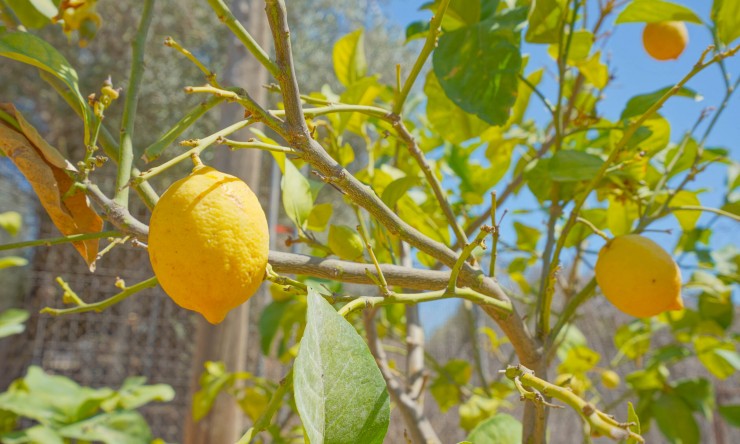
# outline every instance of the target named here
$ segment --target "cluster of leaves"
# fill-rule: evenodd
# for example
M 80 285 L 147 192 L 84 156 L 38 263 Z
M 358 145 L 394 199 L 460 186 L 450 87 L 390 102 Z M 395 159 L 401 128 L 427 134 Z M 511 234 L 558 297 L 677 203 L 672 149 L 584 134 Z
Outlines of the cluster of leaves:
M 137 409 L 153 401 L 166 402 L 173 399 L 175 391 L 167 384 L 146 385 L 146 378 L 136 377 L 126 379 L 118 391 L 108 388 L 96 389 L 80 386 L 69 378 L 45 374 L 39 367 L 30 366 L 26 376 L 13 382 L 6 392 L 0 393 L 0 441 L 10 444 L 37 443 L 60 444 L 72 440 L 101 442 L 108 444 L 139 444 L 143 442 L 156 442 L 164 444 L 162 440 L 154 440 L 148 425 Z M 33 425 L 18 429 L 21 419 L 33 421 Z

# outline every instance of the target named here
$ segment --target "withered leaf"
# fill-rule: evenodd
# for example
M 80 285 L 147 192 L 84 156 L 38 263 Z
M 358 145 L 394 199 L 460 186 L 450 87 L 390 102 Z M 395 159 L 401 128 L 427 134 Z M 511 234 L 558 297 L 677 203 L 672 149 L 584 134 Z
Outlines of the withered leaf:
M 103 221 L 92 208 L 84 192 L 78 190 L 65 197 L 75 181 L 67 175 L 66 171 L 75 171 L 74 166 L 57 150 L 43 139 L 35 128 L 25 120 L 12 104 L 0 104 L 1 109 L 16 119 L 21 129 L 21 132 L 0 120 L 0 148 L 20 170 L 31 184 L 41 203 L 55 225 L 63 235 L 101 232 L 103 225 Z M 98 253 L 98 238 L 72 243 L 88 265 L 92 267 Z

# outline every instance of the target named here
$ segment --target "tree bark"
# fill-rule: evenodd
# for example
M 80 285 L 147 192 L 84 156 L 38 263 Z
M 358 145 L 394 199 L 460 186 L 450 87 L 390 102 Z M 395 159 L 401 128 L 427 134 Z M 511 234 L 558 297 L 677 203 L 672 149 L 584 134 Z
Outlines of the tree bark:
M 234 309 L 220 325 L 213 326 L 202 318 L 198 317 L 196 351 L 193 358 L 190 396 L 199 389 L 198 381 L 206 361 L 224 361 L 228 372 L 247 371 L 249 352 L 250 305 L 261 295 L 259 291 L 249 302 Z M 222 394 L 218 397 L 209 414 L 196 424 L 188 414 L 184 432 L 184 444 L 215 443 L 234 443 L 241 437 L 245 427 L 245 416 L 233 399 Z M 261 86 L 268 83 L 267 71 L 241 45 L 233 35 L 229 45 L 227 67 L 223 73 L 217 73 L 220 83 L 244 87 L 256 101 L 264 103 L 267 91 Z M 240 150 L 232 152 L 217 148 L 213 164 L 215 168 L 242 178 L 260 198 L 262 150 Z M 263 48 L 268 49 L 270 42 L 270 36 L 260 0 L 234 0 L 231 6 L 233 13 L 245 26 Z M 222 120 L 225 126 L 243 118 L 243 108 L 238 105 L 222 105 Z M 236 134 L 238 140 L 249 136 Z

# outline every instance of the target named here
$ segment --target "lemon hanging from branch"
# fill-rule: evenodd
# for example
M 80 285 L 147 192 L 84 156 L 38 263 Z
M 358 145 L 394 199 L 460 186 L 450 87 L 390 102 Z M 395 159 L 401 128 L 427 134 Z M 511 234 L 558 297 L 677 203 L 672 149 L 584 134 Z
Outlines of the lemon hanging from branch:
M 668 60 L 677 59 L 683 52 L 688 42 L 689 37 L 686 26 L 683 22 L 677 21 L 660 22 L 649 23 L 644 27 L 642 38 L 644 47 L 647 53 L 656 60 L 664 61 Z
M 666 311 L 684 309 L 681 297 L 681 277 L 679 268 L 671 256 L 655 242 L 643 236 L 631 234 L 617 237 L 607 242 L 599 253 L 595 269 L 596 280 L 606 298 L 621 311 L 636 317 L 651 317 Z
M 258 200 L 247 184 L 237 178 L 201 164 L 198 159 L 194 158 L 196 165 L 191 174 L 173 184 L 162 196 L 154 208 L 150 222 L 149 255 L 154 272 L 165 292 L 181 307 L 198 312 L 214 325 L 221 322 L 229 311 L 248 300 L 257 290 L 264 278 L 269 249 L 269 234 L 266 218 Z

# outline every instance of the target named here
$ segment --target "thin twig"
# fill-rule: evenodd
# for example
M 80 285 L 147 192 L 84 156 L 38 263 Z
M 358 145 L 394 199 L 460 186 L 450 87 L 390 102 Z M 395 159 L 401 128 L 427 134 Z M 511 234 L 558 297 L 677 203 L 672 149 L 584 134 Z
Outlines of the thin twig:
M 127 88 L 121 125 L 121 132 L 118 168 L 116 179 L 114 201 L 124 207 L 128 206 L 129 189 L 128 185 L 132 172 L 134 155 L 133 150 L 133 138 L 135 118 L 137 109 L 139 89 L 143 75 L 144 67 L 144 56 L 147 37 L 153 14 L 154 0 L 145 0 L 139 27 L 132 45 L 133 49 L 131 69 Z

